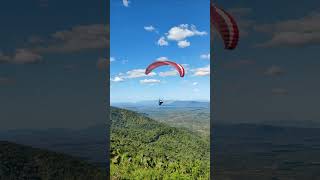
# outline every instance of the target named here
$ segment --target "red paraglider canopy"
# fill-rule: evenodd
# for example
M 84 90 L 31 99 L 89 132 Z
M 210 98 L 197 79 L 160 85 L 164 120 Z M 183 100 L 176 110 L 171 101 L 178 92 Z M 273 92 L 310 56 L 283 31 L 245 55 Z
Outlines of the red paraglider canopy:
M 184 67 L 180 64 L 174 63 L 176 62 L 168 61 L 155 61 L 155 62 L 149 65 L 146 69 L 145 74 L 147 75 L 154 69 L 160 66 L 168 65 L 172 66 L 179 72 L 180 76 L 180 77 L 184 77 L 185 73 L 185 71 Z
M 233 18 L 232 16 L 222 9 L 219 8 L 215 6 L 211 3 L 210 7 L 211 25 L 212 23 L 219 32 L 221 36 L 224 41 L 225 48 L 230 50 L 235 49 L 238 43 L 239 39 L 239 30 L 236 22 Z

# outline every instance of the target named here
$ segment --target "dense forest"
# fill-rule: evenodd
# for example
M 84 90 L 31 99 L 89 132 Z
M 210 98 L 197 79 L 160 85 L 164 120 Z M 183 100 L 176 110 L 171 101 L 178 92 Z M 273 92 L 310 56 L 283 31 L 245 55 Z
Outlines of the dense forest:
M 27 179 L 32 180 L 90 180 L 105 180 L 107 177 L 105 168 L 99 168 L 86 162 L 76 158 L 67 155 L 34 148 L 22 145 L 12 143 L 5 141 L 0 141 L 0 180 L 23 180 Z
M 208 139 L 200 136 L 188 130 L 169 126 L 163 123 L 158 122 L 141 114 L 132 111 L 111 107 L 111 118 L 112 122 L 111 131 L 111 147 L 110 151 L 111 165 L 111 175 L 112 179 L 209 179 L 210 163 L 209 158 L 210 152 Z

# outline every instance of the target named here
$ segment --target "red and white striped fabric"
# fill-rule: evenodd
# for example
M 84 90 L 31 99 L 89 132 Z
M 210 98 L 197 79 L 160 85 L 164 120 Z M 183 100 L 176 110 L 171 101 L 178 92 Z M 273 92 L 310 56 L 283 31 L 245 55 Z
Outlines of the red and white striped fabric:
M 182 65 L 176 63 L 171 61 L 155 61 L 155 62 L 149 65 L 146 69 L 145 74 L 147 75 L 154 69 L 160 66 L 169 65 L 173 66 L 178 71 L 180 75 L 180 77 L 184 77 L 185 73 L 185 70 Z
M 225 48 L 228 49 L 232 49 L 236 48 L 237 45 L 239 40 L 239 30 L 236 22 L 233 18 L 232 16 L 222 9 L 219 8 L 215 6 L 211 3 L 210 8 L 211 23 L 219 32 L 224 42 Z

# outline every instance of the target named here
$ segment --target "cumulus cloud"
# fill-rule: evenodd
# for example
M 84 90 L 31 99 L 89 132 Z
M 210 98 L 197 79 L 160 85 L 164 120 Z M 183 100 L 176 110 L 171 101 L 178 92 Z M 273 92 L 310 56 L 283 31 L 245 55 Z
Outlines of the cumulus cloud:
M 109 41 L 109 36 L 108 38 L 109 31 L 109 27 L 104 24 L 94 24 L 90 25 L 84 25 L 76 26 L 70 29 L 71 30 L 66 30 L 58 31 L 52 34 L 50 39 L 48 41 L 46 46 L 41 46 L 31 49 L 35 52 L 42 53 L 53 53 L 58 52 L 62 53 L 69 52 L 76 52 L 84 50 L 95 49 L 103 49 L 108 47 Z
M 250 31 L 252 31 L 253 27 L 254 27 L 255 21 L 250 18 L 250 16 L 252 13 L 252 9 L 250 8 L 240 7 L 236 7 L 238 8 L 234 8 L 228 9 L 228 11 L 235 19 L 238 25 L 239 29 L 240 37 L 242 38 L 248 36 Z
M 27 49 L 17 49 L 15 53 L 12 55 L 11 56 L 3 54 L 4 53 L 0 52 L 0 63 L 4 63 L 21 64 L 32 64 L 40 62 L 42 60 L 42 56 L 38 54 Z
M 151 24 L 150 26 L 146 26 L 143 28 L 147 31 L 152 32 L 156 30 L 155 27 L 154 28 Z
M 188 40 L 184 40 L 182 41 L 178 41 L 178 46 L 181 48 L 185 48 L 189 46 L 190 46 L 190 42 L 186 41 Z
M 122 2 L 125 7 L 129 7 L 129 3 L 132 3 L 128 0 L 122 0 Z
M 210 60 L 210 53 L 206 54 L 204 54 L 200 55 L 201 60 L 202 59 L 205 59 Z
M 115 57 L 110 57 L 110 62 L 114 62 L 116 60 Z
M 170 60 L 166 57 L 161 57 L 157 58 L 157 61 L 165 61 Z
M 165 37 L 162 36 L 162 38 L 161 36 L 157 43 L 159 46 L 168 46 L 169 45 L 168 41 L 166 41 Z
M 140 83 L 143 84 L 154 84 L 159 83 L 162 81 L 155 79 L 143 79 L 145 80 L 140 80 Z
M 256 46 L 261 47 L 265 47 L 288 46 L 294 46 L 315 45 L 319 45 L 320 41 L 320 24 L 318 23 L 320 20 L 320 12 L 313 12 L 303 17 L 296 19 L 291 19 L 274 23 L 269 24 L 257 25 L 255 28 L 256 31 L 268 34 L 271 36 L 271 39 L 265 42 L 261 43 Z
M 55 32 L 46 38 L 41 38 L 37 36 L 31 36 L 27 41 L 34 47 L 26 48 L 17 48 L 13 54 L 5 54 L 0 51 L 0 63 L 28 64 L 31 63 L 38 63 L 43 60 L 42 55 L 45 53 L 62 53 L 77 52 L 85 50 L 96 49 L 103 49 L 108 47 L 109 43 L 109 26 L 104 24 L 94 24 L 90 25 L 84 25 L 76 26 L 68 30 L 64 30 Z
M 110 81 L 115 82 L 121 82 L 125 80 L 121 77 L 120 76 L 116 76 L 116 77 L 110 79 Z
M 170 76 L 174 76 L 178 75 L 178 72 L 176 70 L 173 70 L 169 71 L 161 72 L 160 71 L 159 76 L 164 77 Z
M 193 72 L 193 76 L 209 76 L 210 74 L 210 65 L 207 65 L 207 66 L 200 68 L 198 68 L 191 70 Z
M 137 78 L 149 76 L 154 76 L 157 74 L 153 72 L 152 72 L 147 75 L 145 73 L 145 69 L 133 69 L 135 70 L 131 70 L 126 73 L 128 75 L 124 78 L 129 78 L 129 79 L 133 78 Z
M 171 76 L 175 76 L 179 75 L 178 71 L 176 69 L 172 68 L 170 69 L 172 70 L 161 72 L 159 72 L 159 76 L 164 77 Z M 180 64 L 184 67 L 185 71 L 185 73 L 186 75 L 189 69 L 189 64 Z M 161 57 L 156 60 L 163 61 L 168 60 L 168 58 L 166 57 Z
M 182 25 L 172 27 L 168 32 L 167 34 L 167 38 L 170 40 L 179 41 L 181 41 L 189 37 L 196 36 L 202 36 L 207 34 L 207 32 L 203 31 L 198 31 L 194 25 L 189 26 L 188 24 L 180 24 Z
M 197 30 L 196 26 L 195 25 L 181 24 L 180 25 L 170 28 L 166 34 L 165 32 L 165 36 L 160 37 L 160 38 L 157 43 L 160 46 L 167 46 L 169 45 L 168 41 L 176 41 L 179 48 L 185 48 L 191 45 L 190 41 L 187 40 L 187 38 L 194 36 L 202 36 L 207 34 L 207 32 Z
M 145 69 L 135 69 L 128 71 L 125 73 L 119 73 L 116 77 L 111 79 L 111 81 L 116 82 L 125 81 L 127 79 L 132 79 L 144 77 L 151 77 L 156 75 L 156 73 L 154 72 L 150 72 L 147 76 L 145 73 Z
M 265 71 L 265 74 L 271 76 L 279 76 L 284 74 L 285 72 L 283 69 L 278 66 L 272 65 L 274 66 L 272 66 Z
M 193 82 L 192 86 L 193 85 L 195 86 L 198 85 L 198 82 Z
M 27 42 L 31 44 L 37 44 L 45 42 L 45 40 L 38 36 L 32 36 L 28 38 Z

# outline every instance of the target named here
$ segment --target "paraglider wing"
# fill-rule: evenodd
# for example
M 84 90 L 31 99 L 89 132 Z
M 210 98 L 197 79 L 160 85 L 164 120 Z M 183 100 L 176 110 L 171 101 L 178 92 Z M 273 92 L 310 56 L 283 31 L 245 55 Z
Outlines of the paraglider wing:
M 155 62 L 149 65 L 146 69 L 145 74 L 147 75 L 154 69 L 160 66 L 168 65 L 172 66 L 179 72 L 180 76 L 180 77 L 184 77 L 185 71 L 185 70 L 182 65 L 176 63 L 171 61 L 155 61 Z
M 238 26 L 236 22 L 232 16 L 222 9 L 219 8 L 211 4 L 210 9 L 211 22 L 214 26 L 219 32 L 224 42 L 225 48 L 226 49 L 231 49 L 229 50 L 235 49 L 238 43 L 239 39 L 239 31 Z

